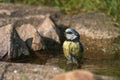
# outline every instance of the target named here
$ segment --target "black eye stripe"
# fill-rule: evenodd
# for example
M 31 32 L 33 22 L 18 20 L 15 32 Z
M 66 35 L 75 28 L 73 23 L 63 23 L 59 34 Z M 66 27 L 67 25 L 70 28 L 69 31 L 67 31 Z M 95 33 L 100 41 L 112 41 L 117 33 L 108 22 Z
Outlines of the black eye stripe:
M 72 34 L 72 32 L 65 32 L 68 34 Z

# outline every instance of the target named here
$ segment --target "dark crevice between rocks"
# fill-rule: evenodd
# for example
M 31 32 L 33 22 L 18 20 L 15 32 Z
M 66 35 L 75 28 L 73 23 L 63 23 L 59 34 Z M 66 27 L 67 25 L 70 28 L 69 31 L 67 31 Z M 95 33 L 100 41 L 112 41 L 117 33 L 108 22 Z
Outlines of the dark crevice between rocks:
M 23 60 L 28 61 L 24 59 L 30 59 L 29 58 L 29 52 L 28 48 L 24 42 L 19 36 L 15 28 L 12 28 L 11 32 L 10 33 L 10 40 L 9 38 L 10 44 L 9 42 L 7 46 L 9 46 L 11 47 L 8 47 L 8 51 L 6 51 L 7 53 L 2 57 L 1 61 L 13 62 L 19 60 L 23 59 Z
M 47 44 L 45 51 L 49 54 L 53 54 L 54 56 L 59 54 L 61 50 L 60 45 L 60 44 L 52 39 L 44 37 L 43 38 L 43 39 L 45 43 L 46 46 Z
M 43 36 L 42 37 L 45 42 L 45 45 L 47 45 L 45 50 L 48 54 L 50 54 L 48 53 L 53 54 L 53 56 L 56 56 L 64 52 L 62 52 L 62 48 L 61 48 L 63 43 L 65 39 L 64 32 L 66 28 L 69 28 L 66 26 L 62 25 L 58 25 L 56 22 L 60 16 L 61 14 L 62 16 L 61 12 L 60 14 L 55 13 L 57 14 L 53 14 L 49 16 L 49 17 L 56 27 L 56 28 L 53 27 L 55 31 L 59 37 L 60 41 L 60 43 L 59 43 L 52 39 L 48 38 L 47 38 Z
M 61 13 L 57 14 L 59 13 L 54 14 L 50 15 L 50 18 L 55 25 L 55 27 L 56 25 L 59 31 L 56 30 L 56 32 L 59 36 L 61 44 L 60 44 L 61 46 L 64 41 L 65 39 L 64 33 L 65 29 L 69 27 L 70 26 L 66 26 L 62 24 L 59 24 L 57 23 L 61 16 L 65 16 L 65 14 Z
M 60 31 L 60 37 L 61 45 L 62 45 L 66 38 L 65 37 L 64 33 L 65 31 L 69 26 L 61 25 L 57 25 Z
M 24 55 L 28 56 L 29 55 L 29 51 L 25 43 L 24 42 L 19 36 L 15 28 L 13 28 L 13 32 L 10 34 L 12 35 L 11 38 L 11 42 L 10 46 L 11 44 L 10 50 L 10 54 L 7 55 L 11 58 L 15 58 L 18 57 L 22 55 Z M 17 54 L 16 55 L 16 53 L 17 53 Z

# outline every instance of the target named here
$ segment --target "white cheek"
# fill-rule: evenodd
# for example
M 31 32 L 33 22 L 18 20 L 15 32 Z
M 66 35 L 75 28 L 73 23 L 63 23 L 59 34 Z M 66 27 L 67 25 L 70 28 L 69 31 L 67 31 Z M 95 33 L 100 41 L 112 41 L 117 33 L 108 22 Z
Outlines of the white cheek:
M 66 34 L 66 38 L 70 40 L 73 40 L 77 38 L 77 36 L 73 34 Z
M 77 38 L 77 36 L 73 34 L 72 36 L 72 40 L 76 38 Z
M 72 39 L 72 35 L 70 34 L 66 34 L 66 38 L 68 39 Z

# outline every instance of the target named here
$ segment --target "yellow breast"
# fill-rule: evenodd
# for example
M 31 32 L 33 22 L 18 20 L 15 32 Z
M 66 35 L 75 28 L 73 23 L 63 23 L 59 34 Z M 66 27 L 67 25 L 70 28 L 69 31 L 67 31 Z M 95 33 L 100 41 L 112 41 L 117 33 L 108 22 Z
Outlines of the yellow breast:
M 63 45 L 63 49 L 64 55 L 65 57 L 69 56 L 70 53 L 76 56 L 80 56 L 81 55 L 79 42 L 66 41 L 64 41 Z

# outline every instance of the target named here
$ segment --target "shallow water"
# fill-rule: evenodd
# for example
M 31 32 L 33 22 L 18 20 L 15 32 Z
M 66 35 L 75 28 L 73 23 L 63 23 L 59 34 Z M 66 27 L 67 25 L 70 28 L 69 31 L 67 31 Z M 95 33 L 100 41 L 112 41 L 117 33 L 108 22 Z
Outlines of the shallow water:
M 120 46 L 120 40 L 119 36 L 118 39 L 114 39 L 113 41 L 108 39 L 104 40 L 97 40 L 89 38 L 85 38 L 85 36 L 81 37 L 81 43 L 82 41 L 85 48 L 84 55 L 84 62 L 83 60 L 82 68 L 80 69 L 84 69 L 89 70 L 96 74 L 100 75 L 104 75 L 109 76 L 118 77 L 120 78 L 120 49 L 119 44 Z M 45 52 L 38 52 L 34 53 L 35 55 L 36 56 L 32 56 L 29 61 L 21 61 L 24 62 L 35 64 L 50 65 L 59 67 L 65 70 L 66 71 L 72 70 L 76 69 L 76 65 L 74 64 L 66 64 L 66 60 L 62 53 L 55 56 Z
M 83 62 L 82 67 L 81 69 L 89 70 L 90 71 L 96 74 L 101 75 L 109 76 L 118 77 L 120 78 L 120 59 L 115 60 L 112 56 L 111 58 L 112 55 L 108 55 L 110 56 L 102 56 L 101 60 L 99 57 L 99 59 L 95 58 L 91 59 L 93 58 L 85 58 L 84 60 L 84 64 Z M 66 60 L 64 56 L 62 55 L 64 54 L 57 55 L 59 56 L 55 56 L 49 55 L 48 57 L 48 54 L 43 53 L 38 55 L 40 56 L 33 59 L 35 60 L 30 61 L 30 63 L 37 64 L 39 64 L 50 65 L 59 67 L 65 70 L 66 71 L 68 71 L 76 69 L 76 65 L 74 64 L 66 64 Z

